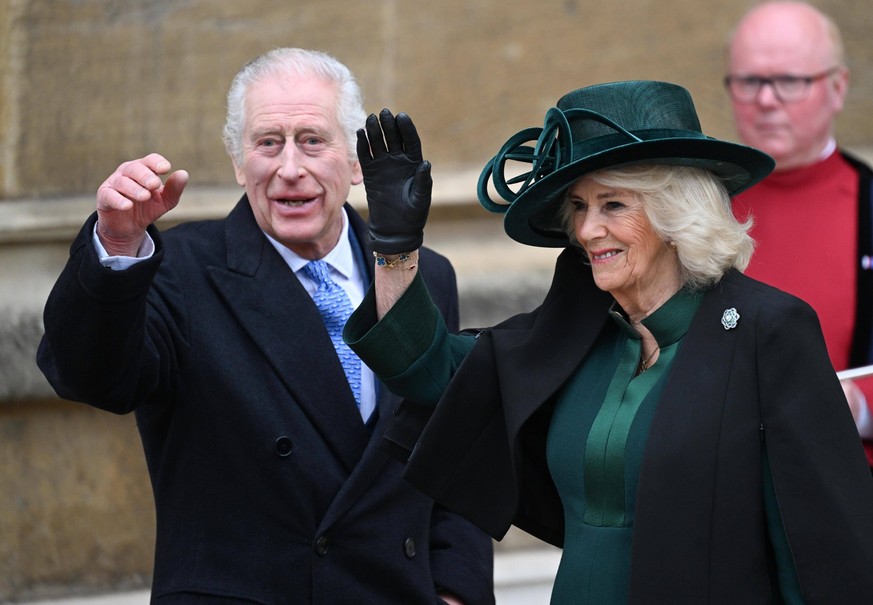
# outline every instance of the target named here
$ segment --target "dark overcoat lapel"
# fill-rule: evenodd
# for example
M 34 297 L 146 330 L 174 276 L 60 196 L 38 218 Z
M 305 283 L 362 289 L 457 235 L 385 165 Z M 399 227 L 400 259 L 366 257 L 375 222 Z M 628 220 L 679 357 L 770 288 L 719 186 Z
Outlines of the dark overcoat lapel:
M 389 458 L 379 446 L 393 409 L 400 401 L 399 397 L 377 383 L 377 420 L 368 427 L 362 422 L 341 367 L 314 303 L 285 262 L 260 231 L 245 196 L 227 218 L 225 230 L 227 245 L 227 267 L 209 267 L 211 277 L 241 326 L 246 330 L 325 442 L 332 450 L 348 475 L 321 522 L 321 529 L 325 531 L 359 500 L 362 494 L 373 487 Z M 367 245 L 366 223 L 348 206 L 350 225 L 360 246 L 356 254 L 363 257 L 367 280 L 372 281 L 371 251 Z M 452 294 L 442 285 L 431 288 L 440 298 L 439 305 L 444 311 Z M 457 317 L 447 317 L 446 321 L 457 329 Z M 425 281 L 436 279 L 423 268 Z M 431 251 L 421 250 L 426 262 Z M 333 389 L 333 394 L 325 395 L 326 385 Z M 281 305 L 269 304 L 277 300 L 286 301 Z M 303 365 L 304 371 L 291 370 Z M 256 248 L 261 254 L 250 254 Z
M 209 267 L 211 278 L 241 326 L 246 330 L 321 436 L 343 465 L 350 474 L 360 460 L 370 436 L 358 414 L 354 400 L 319 313 L 311 298 L 286 264 L 257 226 L 245 197 L 227 218 L 225 231 L 227 255 L 227 267 Z M 252 250 L 259 250 L 260 254 L 252 254 Z

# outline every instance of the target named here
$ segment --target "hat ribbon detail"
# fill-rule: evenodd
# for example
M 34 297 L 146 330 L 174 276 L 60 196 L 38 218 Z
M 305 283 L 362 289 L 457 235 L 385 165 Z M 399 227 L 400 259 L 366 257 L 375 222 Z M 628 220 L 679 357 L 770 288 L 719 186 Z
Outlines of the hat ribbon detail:
M 542 128 L 528 128 L 513 135 L 486 165 L 480 175 L 477 188 L 480 204 L 490 212 L 505 213 L 515 200 L 537 181 L 549 175 L 574 161 L 572 134 L 570 119 L 590 119 L 609 127 L 629 138 L 631 142 L 641 142 L 641 139 L 602 114 L 588 109 L 576 108 L 563 111 L 555 106 L 548 110 Z M 505 171 L 507 161 L 531 163 L 531 170 L 507 179 Z M 488 192 L 488 181 L 491 180 L 497 193 L 506 203 L 493 202 Z M 517 191 L 509 187 L 521 183 Z M 525 143 L 536 140 L 534 147 Z

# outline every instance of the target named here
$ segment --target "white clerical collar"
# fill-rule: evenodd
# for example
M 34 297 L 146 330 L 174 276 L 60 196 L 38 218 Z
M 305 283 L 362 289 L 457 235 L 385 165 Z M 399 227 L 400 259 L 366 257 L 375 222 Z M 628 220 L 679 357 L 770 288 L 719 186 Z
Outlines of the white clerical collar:
M 831 136 L 820 154 L 818 160 L 822 161 L 826 159 L 832 155 L 835 151 L 837 147 L 836 140 Z

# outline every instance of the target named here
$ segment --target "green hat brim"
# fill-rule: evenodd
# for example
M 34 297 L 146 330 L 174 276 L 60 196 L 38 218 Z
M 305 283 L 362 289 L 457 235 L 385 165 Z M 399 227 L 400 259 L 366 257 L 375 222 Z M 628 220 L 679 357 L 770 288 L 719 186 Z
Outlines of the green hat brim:
M 721 180 L 732 197 L 766 177 L 776 165 L 770 156 L 751 147 L 710 138 L 672 138 L 631 142 L 586 156 L 538 180 L 517 197 L 505 212 L 504 229 L 511 238 L 523 244 L 541 247 L 565 247 L 571 242 L 561 223 L 560 207 L 564 199 L 563 193 L 578 178 L 598 170 L 636 164 L 658 164 L 696 167 L 711 171 Z

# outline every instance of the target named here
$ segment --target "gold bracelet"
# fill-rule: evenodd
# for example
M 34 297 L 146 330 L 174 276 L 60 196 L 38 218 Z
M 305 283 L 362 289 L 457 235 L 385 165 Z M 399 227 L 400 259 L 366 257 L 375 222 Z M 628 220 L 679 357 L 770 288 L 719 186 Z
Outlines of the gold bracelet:
M 374 251 L 373 256 L 375 257 L 376 265 L 388 269 L 393 269 L 404 268 L 407 270 L 411 270 L 416 267 L 415 260 L 417 257 L 417 250 L 409 253 L 401 253 L 397 255 L 387 255 L 390 256 L 394 256 L 394 258 L 388 258 L 384 255 Z M 403 266 L 412 259 L 413 264 L 409 266 Z

